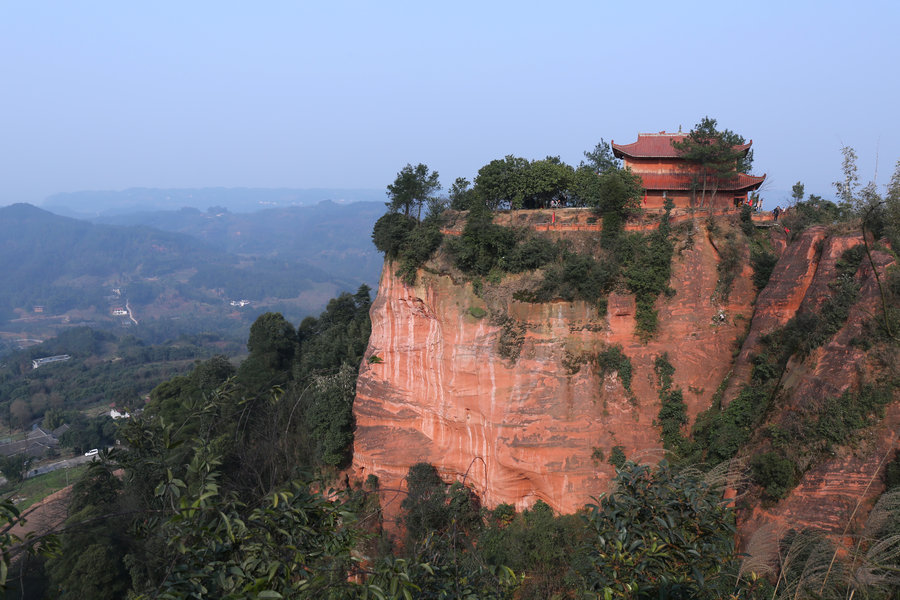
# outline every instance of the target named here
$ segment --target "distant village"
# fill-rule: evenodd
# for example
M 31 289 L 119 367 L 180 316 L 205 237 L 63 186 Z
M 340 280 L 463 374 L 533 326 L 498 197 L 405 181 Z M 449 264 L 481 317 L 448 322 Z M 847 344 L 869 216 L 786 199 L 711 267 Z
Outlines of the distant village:
M 31 430 L 24 434 L 23 439 L 0 442 L 0 456 L 7 457 L 21 455 L 30 459 L 40 459 L 55 455 L 60 445 L 60 439 L 70 428 L 69 424 L 64 424 L 54 429 L 49 430 L 37 425 L 33 426 Z M 120 411 L 112 407 L 107 414 L 114 420 L 132 417 L 127 411 Z

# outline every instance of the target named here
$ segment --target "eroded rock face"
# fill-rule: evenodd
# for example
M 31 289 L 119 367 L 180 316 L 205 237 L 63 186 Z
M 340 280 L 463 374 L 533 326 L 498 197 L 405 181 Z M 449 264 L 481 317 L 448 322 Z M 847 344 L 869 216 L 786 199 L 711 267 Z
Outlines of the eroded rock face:
M 655 423 L 660 406 L 654 360 L 665 352 L 675 369 L 674 384 L 682 389 L 690 420 L 710 406 L 715 392 L 730 373 L 721 398 L 726 405 L 750 379 L 752 356 L 761 350 L 761 337 L 783 326 L 802 308 L 818 309 L 829 293 L 840 253 L 861 241 L 855 236 L 829 236 L 823 228 L 812 228 L 788 246 L 779 232 L 773 242 L 783 252 L 769 284 L 757 297 L 746 255 L 726 304 L 715 300 L 718 254 L 700 219 L 694 222 L 693 245 L 680 244 L 673 260 L 672 297 L 658 299 L 659 331 L 646 345 L 635 337 L 634 298 L 612 293 L 605 316 L 583 302 L 531 304 L 507 300 L 499 314 L 473 317 L 485 304 L 467 284 L 456 284 L 447 276 L 422 271 L 415 287 L 405 286 L 386 266 L 372 310 L 372 331 L 367 356 L 382 359 L 362 364 L 354 409 L 356 424 L 353 471 L 360 479 L 376 474 L 384 491 L 383 502 L 388 518 L 398 513 L 407 469 L 419 461 L 434 464 L 446 480 L 466 480 L 489 508 L 507 502 L 521 509 L 541 499 L 560 512 L 574 512 L 606 489 L 615 472 L 606 460 L 614 446 L 621 446 L 627 457 L 654 461 L 662 456 L 659 429 Z M 900 412 L 896 401 L 867 445 L 835 455 L 807 471 L 794 493 L 774 507 L 760 508 L 757 500 L 740 514 L 745 535 L 766 523 L 817 524 L 840 530 L 859 499 L 879 492 L 876 478 L 882 457 L 896 447 Z M 777 405 L 786 414 L 857 385 L 867 368 L 866 353 L 849 343 L 876 308 L 877 290 L 866 260 L 856 274 L 863 287 L 845 328 L 804 361 L 788 364 Z M 628 394 L 616 374 L 601 377 L 591 358 L 616 343 L 633 363 L 632 391 Z M 882 253 L 877 261 L 881 270 L 891 259 Z
M 422 272 L 415 287 L 405 286 L 386 266 L 371 313 L 373 326 L 367 356 L 377 355 L 382 361 L 363 364 L 357 388 L 354 469 L 358 477 L 377 475 L 383 488 L 401 488 L 408 468 L 421 460 L 435 465 L 447 479 L 467 479 L 489 508 L 507 502 L 521 509 L 541 499 L 560 512 L 572 512 L 604 491 L 615 470 L 605 461 L 614 446 L 622 446 L 626 455 L 661 456 L 659 430 L 654 424 L 660 405 L 653 363 L 665 351 L 675 369 L 675 385 L 682 388 L 690 417 L 707 408 L 715 391 L 729 368 L 738 338 L 745 332 L 755 294 L 748 267 L 737 278 L 727 306 L 715 302 L 717 255 L 698 220 L 693 245 L 674 257 L 672 284 L 675 296 L 658 300 L 660 327 L 656 337 L 645 345 L 634 336 L 634 298 L 613 293 L 605 316 L 583 302 L 536 304 L 507 301 L 504 311 L 523 338 L 517 359 L 503 358 L 503 346 L 511 336 L 491 314 L 478 320 L 468 309 L 485 306 L 468 285 L 455 285 L 449 277 Z M 601 378 L 590 358 L 612 344 L 620 344 L 633 366 L 632 392 L 627 394 L 616 374 Z
M 753 505 L 740 512 L 741 529 L 745 538 L 764 525 L 775 525 L 781 529 L 814 527 L 837 535 L 844 531 L 851 519 L 864 520 L 873 498 L 882 491 L 881 471 L 897 448 L 900 425 L 900 403 L 895 402 L 887 407 L 884 418 L 874 430 L 865 432 L 852 448 L 833 448 L 827 457 L 810 457 L 813 463 L 787 498 L 772 506 Z M 864 258 L 854 277 L 861 285 L 857 301 L 852 305 L 846 323 L 829 341 L 802 360 L 794 358 L 788 363 L 767 424 L 783 426 L 803 413 L 820 406 L 828 398 L 834 398 L 877 377 L 879 367 L 855 340 L 864 337 L 864 323 L 880 310 L 880 296 L 870 263 Z M 845 251 L 861 243 L 859 235 L 826 236 L 823 228 L 813 228 L 786 250 L 768 287 L 760 293 L 750 331 L 735 366 L 732 390 L 749 380 L 752 356 L 761 350 L 761 337 L 782 326 L 800 310 L 817 312 L 832 292 L 829 284 L 836 278 L 836 264 Z M 880 274 L 894 261 L 888 254 L 876 251 L 872 256 Z

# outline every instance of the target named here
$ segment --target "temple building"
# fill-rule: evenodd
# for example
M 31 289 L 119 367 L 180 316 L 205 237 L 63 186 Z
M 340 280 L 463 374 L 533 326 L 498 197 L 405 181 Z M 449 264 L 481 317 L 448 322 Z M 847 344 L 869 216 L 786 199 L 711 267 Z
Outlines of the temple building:
M 671 198 L 676 207 L 709 206 L 717 208 L 732 207 L 747 201 L 749 193 L 758 189 L 767 176 L 755 176 L 743 173 L 736 173 L 731 177 L 701 176 L 699 165 L 683 159 L 672 144 L 684 140 L 689 134 L 660 132 L 656 133 L 639 133 L 637 142 L 621 145 L 610 142 L 614 156 L 623 160 L 625 166 L 641 177 L 645 191 L 644 208 L 662 208 L 665 198 Z M 752 144 L 752 140 L 736 149 L 746 153 Z

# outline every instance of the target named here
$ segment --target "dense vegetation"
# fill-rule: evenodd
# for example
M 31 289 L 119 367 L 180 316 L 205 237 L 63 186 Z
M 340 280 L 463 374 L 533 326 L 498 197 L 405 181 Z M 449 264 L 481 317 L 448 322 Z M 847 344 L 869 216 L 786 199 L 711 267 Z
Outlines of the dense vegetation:
M 656 231 L 648 235 L 624 234 L 623 223 L 638 212 L 642 190 L 639 177 L 617 165 L 608 145 L 601 141 L 593 152 L 584 153 L 589 162 L 572 171 L 572 177 L 563 176 L 567 167 L 554 158 L 530 163 L 511 156 L 482 168 L 471 190 L 466 181 L 457 180 L 452 187 L 449 205 L 469 210 L 462 234 L 443 241 L 440 225 L 445 204 L 428 195 L 435 190 L 436 179 L 426 186 L 427 166 L 406 167 L 389 190 L 389 211 L 374 225 L 373 242 L 389 261 L 399 263 L 398 275 L 413 285 L 418 271 L 443 243 L 454 267 L 471 279 L 477 293 L 484 281 L 499 283 L 505 275 L 540 270 L 543 278 L 535 285 L 516 290 L 515 298 L 529 302 L 545 302 L 557 299 L 586 301 L 605 311 L 607 295 L 620 283 L 636 295 L 638 331 L 647 338 L 656 330 L 657 316 L 654 304 L 659 295 L 667 292 L 674 246 L 668 220 L 672 205 L 670 201 Z M 532 231 L 501 226 L 493 222 L 494 210 L 507 205 L 512 208 L 548 206 L 551 202 L 593 208 L 604 224 L 600 241 L 591 248 L 576 251 L 563 241 L 554 242 Z M 421 222 L 417 217 L 426 203 L 429 211 Z M 494 320 L 502 325 L 506 317 L 495 314 Z
M 238 348 L 221 340 L 218 336 L 182 337 L 161 345 L 147 344 L 131 335 L 121 336 L 84 327 L 77 327 L 62 331 L 58 336 L 39 345 L 8 355 L 0 367 L 0 420 L 12 428 L 26 428 L 35 420 L 41 420 L 48 410 L 77 411 L 99 403 L 115 404 L 121 408 L 138 408 L 143 406 L 143 398 L 160 383 L 190 369 L 194 362 L 224 352 L 236 355 Z M 69 361 L 51 363 L 33 370 L 31 362 L 36 358 L 65 354 L 72 356 Z
M 408 474 L 409 494 L 404 502 L 407 537 L 405 546 L 408 559 L 438 561 L 455 577 L 464 576 L 466 584 L 481 592 L 474 597 L 496 597 L 497 570 L 505 566 L 520 576 L 514 598 L 527 599 L 578 597 L 591 598 L 693 598 L 750 597 L 761 585 L 736 583 L 739 562 L 734 545 L 733 510 L 720 501 L 720 484 L 698 472 L 676 471 L 664 462 L 654 468 L 625 461 L 617 472 L 612 491 L 575 515 L 558 516 L 541 500 L 527 510 L 517 514 L 510 505 L 502 505 L 491 511 L 478 510 L 477 497 L 459 483 L 447 486 L 429 464 L 414 465 Z M 436 595 L 425 594 L 421 597 L 470 597 L 465 594 Z
M 300 478 L 346 464 L 352 440 L 352 404 L 356 375 L 369 336 L 369 290 L 364 285 L 355 295 L 345 294 L 332 300 L 319 318 L 306 318 L 297 329 L 276 313 L 263 314 L 253 325 L 248 342 L 249 357 L 236 369 L 223 355 L 196 364 L 189 374 L 175 377 L 155 388 L 143 416 L 121 424 L 116 435 L 127 449 L 114 451 L 95 464 L 73 493 L 69 524 L 59 539 L 61 552 L 48 559 L 20 565 L 32 586 L 28 597 L 117 598 L 130 588 L 149 597 L 185 597 L 200 590 L 214 597 L 252 597 L 272 587 L 260 579 L 282 577 L 286 586 L 295 584 L 298 576 L 290 563 L 277 572 L 254 560 L 268 554 L 268 561 L 279 559 L 285 546 L 294 546 L 297 557 L 308 552 L 327 553 L 302 565 L 315 581 L 341 582 L 339 572 L 329 573 L 330 565 L 348 569 L 353 561 L 349 553 L 366 532 L 353 529 L 350 512 L 366 504 L 360 493 L 347 496 L 348 505 L 324 498 Z M 102 334 L 83 332 L 76 350 L 86 352 L 109 340 Z M 117 467 L 126 470 L 122 481 L 111 473 Z M 56 421 L 67 415 L 51 412 L 46 417 Z M 46 593 L 37 582 L 47 580 Z

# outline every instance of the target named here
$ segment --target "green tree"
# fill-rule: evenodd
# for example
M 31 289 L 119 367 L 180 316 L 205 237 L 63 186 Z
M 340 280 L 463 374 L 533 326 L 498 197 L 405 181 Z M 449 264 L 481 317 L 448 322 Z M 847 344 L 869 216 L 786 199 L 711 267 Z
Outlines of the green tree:
M 632 172 L 629 167 L 625 169 L 611 169 L 606 171 L 600 176 L 602 193 L 600 207 L 605 212 L 615 211 L 627 216 L 640 211 L 640 201 L 644 191 L 640 177 Z
M 295 379 L 304 380 L 314 374 L 322 375 L 334 373 L 344 364 L 355 368 L 359 366 L 368 342 L 371 326 L 369 311 L 371 306 L 370 287 L 362 284 L 354 294 L 344 293 L 329 301 L 324 311 L 317 317 L 306 317 L 297 329 L 300 342 L 300 359 Z
M 572 179 L 571 189 L 574 203 L 581 206 L 595 207 L 599 207 L 601 200 L 601 187 L 600 178 L 594 167 L 582 163 L 574 172 Z
M 548 157 L 544 159 L 533 161 L 525 168 L 522 179 L 523 185 L 521 203 L 513 204 L 512 208 L 545 208 L 550 205 L 552 200 L 558 200 L 564 203 L 573 180 L 574 170 L 563 162 L 557 157 Z
M 469 181 L 463 177 L 459 177 L 451 185 L 449 193 L 450 208 L 454 210 L 468 210 L 472 207 L 472 202 L 476 200 L 474 192 Z
M 412 544 L 420 542 L 431 532 L 443 531 L 449 526 L 451 517 L 447 509 L 447 486 L 441 479 L 434 466 L 427 463 L 418 463 L 410 467 L 407 476 L 407 496 L 401 503 L 401 507 L 404 511 L 403 522 L 406 529 L 408 541 Z
M 260 499 L 251 507 L 222 492 L 219 482 L 219 460 L 212 455 L 197 454 L 188 467 L 183 479 L 169 476 L 156 487 L 161 506 L 171 507 L 168 517 L 160 526 L 159 535 L 165 542 L 166 568 L 152 584 L 148 594 L 137 597 L 244 599 L 249 598 L 290 598 L 294 599 L 366 597 L 382 590 L 352 582 L 351 577 L 363 574 L 351 554 L 359 538 L 354 513 L 344 508 L 339 500 L 328 500 L 305 483 L 294 481 Z M 398 591 L 393 597 L 403 596 L 401 588 L 414 589 L 402 570 L 388 575 L 385 583 Z
M 576 565 L 586 591 L 604 598 L 721 598 L 734 587 L 734 579 L 722 575 L 735 565 L 734 518 L 731 509 L 721 502 L 721 491 L 712 488 L 694 474 L 675 471 L 664 460 L 656 468 L 627 462 L 617 472 L 614 491 L 588 506 L 584 519 L 590 535 L 585 562 Z
M 378 219 L 373 228 L 372 239 L 375 246 L 380 252 L 384 253 L 386 259 L 393 260 L 401 256 L 403 250 L 410 232 L 415 229 L 417 223 L 414 218 L 395 212 L 389 212 Z
M 671 142 L 682 158 L 691 163 L 690 172 L 693 177 L 694 192 L 701 190 L 701 206 L 703 206 L 707 192 L 711 193 L 711 202 L 714 201 L 718 187 L 724 183 L 734 179 L 741 173 L 749 171 L 752 165 L 752 151 L 740 148 L 746 143 L 743 137 L 727 129 L 718 130 L 716 120 L 707 116 L 702 119 L 683 140 Z
M 251 390 L 261 392 L 267 390 L 276 385 L 284 384 L 290 377 L 292 364 L 296 356 L 298 342 L 297 333 L 292 325 L 279 313 L 267 312 L 257 318 L 251 327 L 247 344 L 249 355 L 238 368 L 237 380 Z
M 832 182 L 841 201 L 847 208 L 854 207 L 858 204 L 858 199 L 857 190 L 859 186 L 859 180 L 857 164 L 857 155 L 854 149 L 849 146 L 842 146 L 841 151 L 843 157 L 842 162 L 843 180 Z
M 117 514 L 124 511 L 120 502 L 121 480 L 113 472 L 115 467 L 104 453 L 99 461 L 95 461 L 74 486 L 68 509 L 70 515 L 59 535 L 60 551 L 46 562 L 53 597 L 68 600 L 91 598 L 111 600 L 124 597 L 130 582 L 123 558 L 128 550 L 128 518 Z
M 80 413 L 74 413 L 70 422 L 70 428 L 60 438 L 60 446 L 71 448 L 80 453 L 95 448 L 104 448 L 115 444 L 117 424 L 107 413 L 96 417 L 89 418 Z
M 489 209 L 494 210 L 504 207 L 521 207 L 525 199 L 526 189 L 526 173 L 530 163 L 524 158 L 508 155 L 503 159 L 494 160 L 480 168 L 474 182 L 474 191 L 478 197 Z
M 571 566 L 581 545 L 586 542 L 582 520 L 576 515 L 554 515 L 552 508 L 539 499 L 531 508 L 517 514 L 510 505 L 502 505 L 488 515 L 488 524 L 478 538 L 477 549 L 484 560 L 491 565 L 506 565 L 525 579 L 516 591 L 516 598 L 522 600 L 541 600 L 571 597 L 572 589 L 570 578 Z
M 409 163 L 399 172 L 394 182 L 387 186 L 387 194 L 391 200 L 387 204 L 391 212 L 401 212 L 408 218 L 415 209 L 415 219 L 419 220 L 421 216 L 421 208 L 435 192 L 441 189 L 437 170 L 431 173 L 426 165 L 420 163 L 414 167 Z
M 610 145 L 602 137 L 600 141 L 594 149 L 583 153 L 588 162 L 582 162 L 582 166 L 587 166 L 596 174 L 601 174 L 612 169 L 620 168 L 621 161 L 615 158 Z
M 793 204 L 797 204 L 803 200 L 805 192 L 805 185 L 799 181 L 792 186 L 792 194 Z
M 415 218 L 390 212 L 381 217 L 376 223 L 373 229 L 372 239 L 377 249 L 383 252 L 389 261 L 399 260 L 400 264 L 397 273 L 409 286 L 414 284 L 420 267 L 431 257 L 440 245 L 443 239 L 440 227 L 441 216 L 447 205 L 444 199 L 430 198 L 428 202 L 428 213 L 425 219 L 420 222 Z
M 462 234 L 457 238 L 448 241 L 448 248 L 457 267 L 464 272 L 477 275 L 486 275 L 503 261 L 513 252 L 517 241 L 515 232 L 509 228 L 500 226 L 493 223 L 493 215 L 486 207 L 482 206 L 471 210 Z
M 353 422 L 352 407 L 355 394 L 358 368 L 345 363 L 336 374 L 325 376 L 314 376 L 313 387 L 310 392 L 312 400 L 306 411 L 305 422 L 310 429 L 312 438 L 315 442 L 317 459 L 323 465 L 342 466 L 349 462 L 353 438 Z
M 28 467 L 31 462 L 31 458 L 21 454 L 16 455 L 6 456 L 0 457 L 0 471 L 7 480 L 13 482 L 21 482 L 24 478 L 28 470 Z
M 236 373 L 235 367 L 225 355 L 218 354 L 203 362 L 198 361 L 195 366 L 189 377 L 200 389 L 207 390 L 211 390 L 217 388 Z

